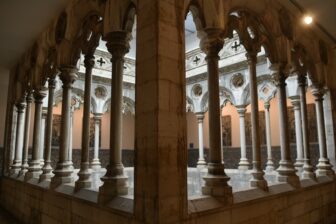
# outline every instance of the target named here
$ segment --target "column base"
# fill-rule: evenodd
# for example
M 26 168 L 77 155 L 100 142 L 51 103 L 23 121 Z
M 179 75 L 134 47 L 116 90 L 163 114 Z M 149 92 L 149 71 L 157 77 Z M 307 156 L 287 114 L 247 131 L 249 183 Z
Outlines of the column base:
M 241 158 L 239 164 L 238 169 L 241 170 L 248 170 L 249 168 L 250 163 L 249 162 L 246 158 Z
M 302 159 L 297 159 L 295 163 L 294 164 L 295 169 L 299 172 L 302 172 L 303 171 L 303 167 L 304 163 Z
M 303 168 L 302 169 L 301 178 L 304 179 L 309 179 L 315 181 L 316 181 L 316 177 L 313 169 L 313 165 L 312 167 L 308 162 L 304 162 Z
M 50 188 L 53 189 L 57 188 L 60 185 L 65 184 L 72 183 L 74 178 L 73 179 L 72 173 L 73 175 L 73 171 L 70 167 L 70 164 L 67 162 L 63 162 L 65 163 L 58 163 L 56 169 L 52 172 L 54 173 L 54 177 L 51 178 Z
M 265 167 L 266 172 L 273 172 L 275 169 L 274 163 L 272 159 L 268 159 L 266 165 L 266 169 Z
M 25 174 L 24 181 L 26 181 L 26 182 L 33 178 L 34 178 L 38 179 L 42 172 L 41 169 L 40 165 L 40 161 L 38 160 L 34 160 L 29 163 L 28 172 Z
M 48 163 L 46 163 L 42 169 L 43 172 L 40 177 L 39 182 L 46 181 L 50 181 L 53 176 L 54 176 L 52 172 L 53 169 L 52 168 L 50 164 Z
M 18 177 L 22 176 L 26 176 L 25 175 L 28 171 L 29 166 L 27 162 L 25 162 L 21 167 L 21 169 L 18 175 Z
M 18 162 L 14 161 L 14 163 L 11 167 L 10 172 L 10 176 L 14 176 L 16 177 L 18 176 L 20 171 L 21 171 L 21 162 Z
M 292 163 L 289 161 L 280 161 L 280 165 L 278 169 L 277 170 L 278 173 L 277 177 L 277 181 L 283 183 L 287 183 L 291 185 L 296 188 L 299 188 L 300 186 L 300 182 L 299 178 L 296 174 L 296 172 L 294 168 Z
M 101 164 L 99 159 L 93 159 L 91 163 L 90 164 L 90 168 L 95 171 L 102 169 L 101 168 Z
M 113 176 L 115 177 L 105 176 L 100 179 L 104 182 L 102 186 L 99 188 L 98 201 L 99 204 L 105 204 L 114 197 L 120 195 L 127 195 L 128 193 L 128 185 L 127 180 L 128 182 L 128 177 L 124 175 Z
M 197 168 L 202 169 L 207 167 L 207 165 L 204 159 L 199 159 L 197 163 Z
M 332 165 L 330 164 L 328 159 L 319 159 L 319 161 L 317 165 L 316 176 L 318 177 L 322 176 L 326 176 L 332 179 L 336 178 L 335 177 L 335 173 L 332 168 Z
M 41 159 L 40 161 L 40 165 L 42 168 L 45 164 L 44 159 Z
M 91 188 L 92 184 L 91 173 L 92 173 L 90 169 L 87 167 L 89 167 L 89 163 L 85 164 L 80 165 L 82 166 L 78 174 L 79 179 L 75 182 L 75 191 L 77 191 L 84 188 Z
M 268 184 L 266 180 L 264 178 L 264 172 L 262 171 L 254 170 L 251 172 L 252 178 L 250 181 L 250 186 L 252 187 L 261 189 L 267 191 L 268 189 Z
M 227 182 L 231 179 L 225 174 L 224 169 L 224 165 L 222 164 L 208 163 L 208 171 L 207 175 L 203 178 L 205 182 L 205 186 L 202 187 L 202 194 L 205 195 L 210 195 L 215 197 L 226 204 L 230 204 L 233 202 L 232 187 Z

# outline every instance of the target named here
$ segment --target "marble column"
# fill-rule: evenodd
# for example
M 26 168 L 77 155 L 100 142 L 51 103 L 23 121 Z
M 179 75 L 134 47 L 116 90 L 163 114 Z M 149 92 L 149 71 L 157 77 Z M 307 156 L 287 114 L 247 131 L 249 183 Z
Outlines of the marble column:
M 303 167 L 302 178 L 305 179 L 309 179 L 314 180 L 316 179 L 315 174 L 313 171 L 313 167 L 311 164 L 310 156 L 309 139 L 308 117 L 307 113 L 306 94 L 307 80 L 305 76 L 306 75 L 299 75 L 298 78 L 298 84 L 300 93 L 300 97 L 301 119 L 302 130 L 303 152 L 303 164 L 304 162 Z
M 42 112 L 41 129 L 40 146 L 40 150 L 39 154 L 41 162 L 41 167 L 45 166 L 44 165 L 44 159 L 45 143 L 45 130 L 46 124 L 47 112 L 47 108 L 42 107 Z
M 70 122 L 69 137 L 68 135 L 69 141 L 68 158 L 68 162 L 70 165 L 70 169 L 74 170 L 73 161 L 72 162 L 73 152 L 73 127 L 74 117 L 73 119 L 74 114 L 74 110 L 75 110 L 74 106 L 71 106 L 70 113 Z
M 28 181 L 33 178 L 39 178 L 41 171 L 39 151 L 43 149 L 40 148 L 41 129 L 42 111 L 43 98 L 48 94 L 43 86 L 42 89 L 34 91 L 35 112 L 34 119 L 33 143 L 32 154 L 32 158 L 29 164 L 28 172 L 25 175 L 25 181 Z
M 298 96 L 293 96 L 295 97 L 291 97 L 291 102 L 293 106 L 294 115 L 295 121 L 295 126 L 296 142 L 297 156 L 296 161 L 294 165 L 295 167 L 298 171 L 302 171 L 303 165 L 303 154 L 302 135 L 301 115 L 300 102 L 300 97 Z
M 14 157 L 13 164 L 11 167 L 11 175 L 18 175 L 22 165 L 22 151 L 23 147 L 24 127 L 24 113 L 26 106 L 25 100 L 26 96 L 27 95 L 24 95 L 22 100 L 16 104 L 17 112 L 17 120 L 16 137 L 15 152 Z
M 61 71 L 60 78 L 63 84 L 63 92 L 62 107 L 61 122 L 60 143 L 59 154 L 59 158 L 55 170 L 52 172 L 55 174 L 51 181 L 50 187 L 55 188 L 62 184 L 71 183 L 73 180 L 72 172 L 73 174 L 73 169 L 71 169 L 71 165 L 69 162 L 69 155 L 68 153 L 69 149 L 70 137 L 69 139 L 70 134 L 71 118 L 70 120 L 71 106 L 71 92 L 73 84 L 77 78 L 77 69 L 73 67 L 61 67 L 60 70 Z
M 250 164 L 247 158 L 246 143 L 245 121 L 246 106 L 244 105 L 240 106 L 237 106 L 237 111 L 239 115 L 240 133 L 240 142 L 241 154 L 241 158 L 239 164 L 238 169 L 243 170 L 248 170 Z
M 32 92 L 29 92 L 26 97 L 26 109 L 25 116 L 24 135 L 23 147 L 22 158 L 22 164 L 19 176 L 24 176 L 28 170 L 29 165 L 28 164 L 28 159 L 29 141 L 30 126 L 31 110 L 31 104 L 33 101 L 33 96 Z
M 111 63 L 112 61 L 112 71 L 111 94 L 111 102 L 110 139 L 110 156 L 106 174 L 105 176 L 101 178 L 103 184 L 99 189 L 98 203 L 103 203 L 115 196 L 128 194 L 128 184 L 127 182 L 128 178 L 124 173 L 124 168 L 121 159 L 121 153 L 122 147 L 121 143 L 122 137 L 122 97 L 123 82 L 124 56 L 129 50 L 129 33 L 121 31 L 119 32 L 113 32 L 106 36 L 107 43 L 106 45 L 112 56 Z
M 288 119 L 287 108 L 286 85 L 286 78 L 283 69 L 282 65 L 277 68 L 275 80 L 277 87 L 278 98 L 279 118 L 280 139 L 281 159 L 279 163 L 277 179 L 278 182 L 284 182 L 289 184 L 295 187 L 300 187 L 300 183 L 299 178 L 296 174 L 291 158 L 290 152 L 289 135 Z
M 222 35 L 222 30 L 216 29 L 208 29 L 205 36 L 201 41 L 201 49 L 206 53 L 206 57 L 208 74 L 208 88 L 209 100 L 208 104 L 209 122 L 209 141 L 208 172 L 204 178 L 205 184 L 202 188 L 202 193 L 205 195 L 211 195 L 219 198 L 226 203 L 232 203 L 232 187 L 228 183 L 229 179 L 224 170 L 224 165 L 222 161 L 221 122 L 219 87 L 219 78 L 218 63 L 219 59 L 218 52 L 222 49 L 224 42 Z
M 333 179 L 335 176 L 335 174 L 329 161 L 328 155 L 327 154 L 326 141 L 325 126 L 324 119 L 323 102 L 324 90 L 321 88 L 313 86 L 312 91 L 312 93 L 315 98 L 316 117 L 317 121 L 318 135 L 319 148 L 320 156 L 317 166 L 316 175 L 317 177 L 322 176 L 327 176 Z
M 93 158 L 91 162 L 91 168 L 94 170 L 100 170 L 101 166 L 101 164 L 99 158 L 99 149 L 100 129 L 100 125 L 102 117 L 102 114 L 96 113 L 94 115 L 95 128 L 94 143 L 94 154 Z
M 52 135 L 53 115 L 54 95 L 56 86 L 56 82 L 55 77 L 50 77 L 48 81 L 48 86 L 49 90 L 48 95 L 48 105 L 47 112 L 46 125 L 45 142 L 44 163 L 44 165 L 42 169 L 43 172 L 41 176 L 39 181 L 50 181 L 52 176 L 53 176 L 52 172 L 51 161 L 51 149 Z
M 258 98 L 257 77 L 256 70 L 257 56 L 257 52 L 251 51 L 246 54 L 248 64 L 249 74 L 250 97 L 251 99 L 251 121 L 252 143 L 252 171 L 251 173 L 252 177 L 250 181 L 251 187 L 257 187 L 261 189 L 267 190 L 268 186 L 267 187 L 267 182 L 264 178 L 264 173 L 261 167 L 261 157 L 260 138 L 259 117 Z
M 197 168 L 204 168 L 206 167 L 206 163 L 204 157 L 204 153 L 203 136 L 203 129 L 204 113 L 202 112 L 198 113 L 196 113 L 196 117 L 198 122 L 198 134 L 199 152 L 199 158 L 197 164 Z
M 274 171 L 275 168 L 273 159 L 272 154 L 271 135 L 270 116 L 270 103 L 268 102 L 264 102 L 265 115 L 266 133 L 267 154 L 266 170 L 267 172 L 271 172 Z
M 85 188 L 90 188 L 92 184 L 90 164 L 89 158 L 90 140 L 90 120 L 91 98 L 91 91 L 92 75 L 92 71 L 95 61 L 94 62 L 95 57 L 90 55 L 86 55 L 84 61 L 84 65 L 86 70 L 85 73 L 85 80 L 84 99 L 83 118 L 82 139 L 81 162 L 80 169 L 78 173 L 78 180 L 76 181 L 75 188 L 77 190 Z

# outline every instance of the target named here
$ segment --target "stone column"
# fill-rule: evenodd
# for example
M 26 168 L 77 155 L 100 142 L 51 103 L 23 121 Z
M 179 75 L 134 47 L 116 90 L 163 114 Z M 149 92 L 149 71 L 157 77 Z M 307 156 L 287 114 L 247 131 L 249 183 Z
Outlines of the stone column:
M 34 91 L 35 110 L 34 123 L 33 141 L 32 158 L 29 164 L 28 172 L 25 175 L 25 181 L 28 181 L 33 178 L 39 178 L 41 171 L 39 151 L 43 149 L 40 148 L 41 129 L 42 111 L 42 106 L 44 97 L 47 95 L 46 89 L 43 86 L 42 89 Z
M 240 106 L 237 106 L 237 111 L 239 115 L 240 131 L 240 142 L 241 154 L 241 158 L 239 164 L 238 169 L 243 170 L 248 170 L 250 164 L 247 158 L 246 145 L 246 141 L 245 124 L 245 120 L 246 106 L 244 105 Z
M 53 111 L 54 99 L 54 95 L 56 86 L 56 82 L 55 77 L 50 77 L 48 81 L 48 86 L 49 90 L 48 95 L 48 104 L 47 113 L 46 124 L 45 143 L 44 164 L 43 168 L 42 169 L 43 173 L 40 177 L 40 182 L 43 181 L 50 181 L 52 176 L 53 176 L 52 172 L 51 161 L 51 152 L 52 132 Z
M 332 96 L 330 89 L 325 93 L 324 98 L 323 104 L 324 112 L 324 117 L 326 129 L 326 135 L 327 149 L 327 153 L 330 163 L 333 167 L 334 171 L 336 171 L 336 157 L 335 142 L 335 138 L 334 121 L 335 117 L 333 115 L 333 108 L 334 108 L 332 100 L 334 96 L 333 94 Z
M 264 178 L 264 173 L 261 167 L 261 159 L 260 136 L 259 119 L 258 98 L 257 77 L 256 70 L 257 56 L 257 52 L 251 51 L 246 54 L 247 59 L 248 63 L 249 73 L 250 99 L 251 97 L 251 121 L 252 143 L 252 155 L 253 159 L 252 162 L 253 166 L 251 174 L 252 178 L 250 181 L 250 185 L 253 187 L 257 187 L 266 190 L 268 188 L 266 180 Z
M 73 118 L 74 114 L 74 110 L 75 110 L 74 106 L 71 106 L 70 113 L 70 122 L 69 137 L 68 135 L 69 141 L 68 158 L 68 162 L 70 165 L 70 169 L 73 170 L 74 168 L 72 159 L 73 155 L 73 124 L 74 120 Z
M 41 162 L 41 167 L 45 166 L 44 165 L 44 159 L 45 143 L 45 130 L 46 124 L 47 112 L 47 108 L 42 107 L 42 112 L 41 129 L 40 146 L 40 150 L 39 154 Z
M 289 132 L 288 123 L 286 89 L 286 81 L 285 83 L 286 78 L 282 66 L 277 68 L 275 80 L 276 81 L 278 97 L 279 109 L 280 141 L 281 155 L 281 159 L 279 163 L 279 167 L 277 170 L 278 174 L 277 178 L 278 182 L 285 182 L 295 187 L 300 187 L 300 182 L 295 170 L 293 164 L 291 160 L 289 140 Z
M 50 188 L 55 188 L 61 184 L 70 183 L 74 180 L 72 175 L 73 171 L 69 162 L 68 154 L 69 148 L 70 132 L 71 118 L 70 120 L 71 106 L 71 90 L 74 82 L 77 78 L 77 69 L 72 67 L 61 67 L 60 70 L 61 71 L 60 78 L 63 84 L 63 91 L 61 123 L 60 142 L 59 155 L 59 159 L 57 163 L 56 168 L 53 172 L 55 175 L 51 180 Z
M 24 113 L 26 106 L 25 100 L 24 100 L 26 97 L 26 95 L 22 96 L 24 97 L 23 100 L 16 104 L 17 112 L 17 120 L 16 137 L 15 152 L 14 157 L 13 164 L 11 167 L 11 175 L 18 175 L 22 165 L 22 156 L 23 142 L 24 122 Z
M 28 164 L 28 158 L 29 140 L 30 125 L 31 111 L 31 104 L 33 101 L 33 95 L 31 92 L 27 94 L 26 101 L 26 105 L 25 119 L 24 132 L 23 151 L 22 156 L 23 154 L 21 170 L 20 171 L 19 176 L 24 176 L 28 170 L 29 165 Z
M 203 129 L 204 113 L 202 112 L 198 113 L 196 113 L 196 115 L 198 123 L 198 131 L 199 149 L 199 158 L 197 163 L 197 167 L 200 168 L 204 168 L 206 167 L 206 163 L 204 157 L 204 153 L 203 136 Z
M 205 182 L 205 186 L 202 187 L 202 193 L 205 195 L 210 195 L 219 197 L 226 203 L 232 203 L 232 188 L 228 184 L 229 178 L 224 171 L 224 165 L 222 161 L 221 122 L 219 88 L 219 79 L 218 62 L 219 58 L 218 53 L 222 49 L 224 42 L 222 35 L 224 31 L 217 29 L 210 29 L 206 31 L 206 36 L 201 41 L 201 49 L 206 53 L 206 57 L 208 73 L 208 86 L 209 100 L 208 104 L 209 120 L 209 148 L 208 170 L 207 174 L 204 178 Z
M 128 185 L 127 181 L 128 177 L 124 173 L 124 169 L 121 159 L 122 122 L 122 102 L 123 76 L 124 56 L 129 50 L 129 33 L 120 31 L 121 32 L 112 32 L 106 37 L 107 43 L 106 45 L 109 51 L 112 55 L 112 67 L 111 100 L 111 112 L 110 135 L 110 152 L 109 165 L 105 176 L 100 179 L 105 183 L 99 188 L 99 193 L 98 200 L 100 203 L 104 203 L 108 200 L 117 195 L 124 195 L 128 194 Z
M 86 71 L 85 72 L 85 81 L 84 100 L 83 117 L 82 140 L 81 161 L 80 170 L 78 174 L 79 179 L 76 181 L 75 188 L 77 190 L 84 188 L 90 188 L 92 184 L 90 164 L 89 158 L 90 140 L 90 120 L 91 98 L 91 91 L 92 75 L 92 71 L 95 61 L 94 62 L 95 57 L 90 55 L 86 55 L 85 58 L 84 63 Z
M 333 179 L 335 175 L 335 174 L 329 161 L 327 153 L 326 142 L 325 125 L 324 120 L 323 101 L 324 89 L 313 86 L 312 91 L 313 96 L 314 94 L 315 100 L 316 115 L 317 121 L 318 134 L 318 138 L 320 153 L 320 157 L 318 161 L 316 173 L 316 176 L 327 176 Z
M 301 116 L 300 101 L 300 97 L 298 96 L 294 96 L 296 97 L 291 97 L 291 102 L 293 106 L 295 122 L 296 143 L 297 152 L 297 156 L 296 161 L 294 165 L 298 171 L 302 171 L 303 165 L 303 154 L 302 137 L 302 133 Z
M 266 170 L 267 172 L 271 172 L 274 171 L 275 167 L 274 168 L 274 163 L 272 155 L 271 135 L 270 117 L 270 110 L 269 112 L 270 107 L 270 103 L 268 102 L 264 102 L 265 115 L 266 131 L 266 135 L 267 153 L 267 157 Z
M 99 150 L 100 126 L 102 115 L 102 114 L 95 113 L 94 115 L 95 127 L 94 144 L 94 154 L 93 158 L 91 162 L 91 168 L 94 170 L 100 170 L 101 166 L 101 164 L 99 158 Z
M 311 165 L 310 158 L 309 137 L 308 120 L 307 111 L 306 96 L 306 92 L 307 80 L 305 76 L 306 75 L 299 75 L 298 78 L 298 83 L 300 94 L 300 99 L 301 117 L 302 133 L 303 149 L 304 153 L 302 178 L 305 179 L 310 179 L 314 180 L 316 179 L 315 175 L 313 171 L 313 166 Z

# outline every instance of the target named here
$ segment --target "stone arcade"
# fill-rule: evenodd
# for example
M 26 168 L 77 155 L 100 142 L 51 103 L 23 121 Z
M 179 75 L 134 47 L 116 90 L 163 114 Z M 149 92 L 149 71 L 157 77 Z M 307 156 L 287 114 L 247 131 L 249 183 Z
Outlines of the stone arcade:
M 292 1 L 272 0 L 245 1 L 233 0 L 103 0 L 70 0 L 14 64 L 10 70 L 8 84 L 5 89 L 7 98 L 0 101 L 6 108 L 3 129 L 2 175 L 0 189 L 0 206 L 24 223 L 336 223 L 336 151 L 335 144 L 336 70 L 335 39 L 317 24 L 301 25 L 302 13 Z

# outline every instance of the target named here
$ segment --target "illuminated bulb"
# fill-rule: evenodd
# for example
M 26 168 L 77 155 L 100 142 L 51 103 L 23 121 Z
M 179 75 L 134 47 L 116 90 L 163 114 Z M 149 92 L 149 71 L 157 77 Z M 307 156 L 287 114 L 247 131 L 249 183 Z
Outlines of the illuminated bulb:
M 312 16 L 307 15 L 307 16 L 304 17 L 304 23 L 308 25 L 310 25 L 313 21 L 313 20 Z

